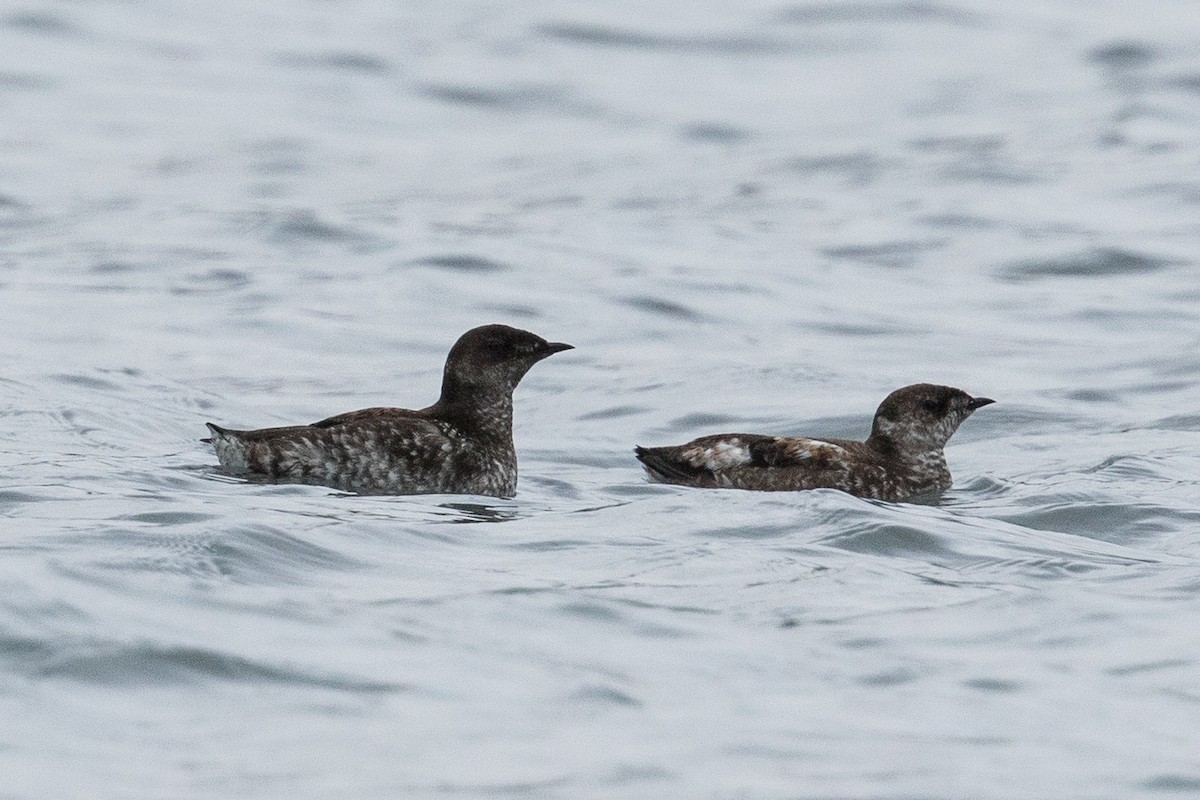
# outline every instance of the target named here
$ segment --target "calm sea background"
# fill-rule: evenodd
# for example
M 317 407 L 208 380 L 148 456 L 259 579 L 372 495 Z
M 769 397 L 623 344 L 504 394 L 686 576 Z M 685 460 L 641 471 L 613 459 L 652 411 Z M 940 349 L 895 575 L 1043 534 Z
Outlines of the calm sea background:
M 655 2 L 9 1 L 0 3 L 0 798 L 562 798 L 794 799 L 1195 798 L 1200 785 L 1200 4 L 1180 1 Z M 249 484 L 216 473 L 202 423 L 255 427 L 302 422 L 369 405 L 423 406 L 434 400 L 448 345 L 469 326 L 512 323 L 579 348 L 538 365 L 517 391 L 518 497 L 356 497 L 317 487 Z M 956 484 L 936 505 L 882 504 L 824 491 L 784 495 L 692 490 L 646 484 L 630 449 L 730 430 L 862 437 L 882 396 L 915 381 L 945 382 L 998 400 L 966 423 L 947 449 Z

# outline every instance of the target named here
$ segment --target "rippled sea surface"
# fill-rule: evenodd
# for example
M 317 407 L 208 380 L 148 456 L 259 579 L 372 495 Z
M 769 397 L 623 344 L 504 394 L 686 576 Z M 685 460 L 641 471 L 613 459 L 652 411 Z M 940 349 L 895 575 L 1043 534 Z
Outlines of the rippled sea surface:
M 1200 9 L 1183 0 L 962 2 L 327 2 L 14 2 L 0 5 L 0 798 L 739 798 L 1185 798 L 1200 792 Z M 521 482 L 517 498 L 352 496 L 317 487 L 250 484 L 221 475 L 201 438 L 207 420 L 239 428 L 291 424 L 371 405 L 425 406 L 435 398 L 445 351 L 466 328 L 504 321 L 578 347 L 537 366 L 516 393 Z M 956 486 L 932 505 L 874 503 L 829 491 L 789 494 L 695 491 L 646 483 L 630 450 L 728 430 L 862 437 L 882 396 L 915 381 L 946 383 L 998 400 L 968 421 L 947 448 Z

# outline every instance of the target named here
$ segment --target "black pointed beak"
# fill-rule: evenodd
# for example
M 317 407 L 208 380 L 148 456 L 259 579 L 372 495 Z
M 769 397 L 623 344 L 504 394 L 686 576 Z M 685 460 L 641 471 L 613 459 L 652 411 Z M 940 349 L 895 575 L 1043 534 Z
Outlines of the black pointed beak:
M 990 398 L 982 397 L 977 398 L 972 398 L 968 404 L 968 408 L 973 411 L 987 405 L 992 404 L 997 401 Z
M 560 352 L 576 348 L 572 345 L 560 342 L 547 342 L 543 348 L 544 356 L 548 356 Z

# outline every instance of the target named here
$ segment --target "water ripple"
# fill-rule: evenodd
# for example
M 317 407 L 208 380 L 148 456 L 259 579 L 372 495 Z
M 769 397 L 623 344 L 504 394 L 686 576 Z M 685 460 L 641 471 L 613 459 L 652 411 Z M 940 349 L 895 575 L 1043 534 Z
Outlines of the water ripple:
M 79 29 L 70 21 L 61 15 L 50 12 L 34 11 L 16 11 L 0 17 L 0 26 L 6 27 L 20 31 L 56 37 L 76 36 L 80 33 Z
M 70 652 L 59 651 L 27 668 L 38 677 L 65 679 L 105 685 L 192 684 L 210 681 L 228 681 L 255 684 L 282 684 L 354 692 L 381 693 L 401 691 L 407 688 L 400 684 L 369 681 L 342 676 L 326 676 L 288 667 L 281 667 L 206 648 L 139 642 L 140 643 L 91 646 L 82 645 Z
M 875 23 L 920 22 L 940 22 L 963 26 L 973 26 L 981 23 L 987 18 L 974 12 L 948 5 L 917 1 L 911 2 L 887 2 L 866 4 L 857 2 L 800 4 L 785 8 L 775 15 L 783 23 L 809 25 L 822 25 L 851 23 L 865 25 Z
M 608 25 L 571 22 L 556 22 L 539 25 L 536 32 L 547 38 L 580 45 L 648 51 L 697 53 L 730 56 L 771 55 L 797 51 L 801 44 L 763 34 L 754 35 L 713 34 L 679 35 L 652 33 L 647 31 Z
M 1010 281 L 1022 281 L 1058 277 L 1069 277 L 1080 278 L 1152 273 L 1164 269 L 1174 263 L 1168 259 L 1117 248 L 1098 248 L 1086 252 L 1057 258 L 1019 262 L 1006 267 L 1001 274 Z
M 426 266 L 455 273 L 493 273 L 507 271 L 511 269 L 509 265 L 500 261 L 481 256 L 466 254 L 441 254 L 415 259 L 406 263 L 416 266 Z
M 370 75 L 383 75 L 392 71 L 393 67 L 387 60 L 373 54 L 350 51 L 335 51 L 333 52 L 315 53 L 301 52 L 279 54 L 276 60 L 281 64 L 306 70 L 316 68 Z

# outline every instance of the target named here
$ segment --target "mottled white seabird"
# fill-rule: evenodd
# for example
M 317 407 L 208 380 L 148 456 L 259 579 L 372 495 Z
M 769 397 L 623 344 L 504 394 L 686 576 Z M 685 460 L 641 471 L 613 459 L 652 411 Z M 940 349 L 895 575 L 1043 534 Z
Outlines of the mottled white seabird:
M 864 498 L 897 501 L 943 492 L 953 483 L 943 449 L 960 424 L 978 408 L 995 402 L 991 399 L 973 397 L 958 388 L 928 384 L 916 384 L 893 391 L 877 409 L 870 436 L 863 442 L 831 438 L 785 437 L 754 434 L 719 434 L 702 437 L 680 446 L 646 448 L 638 446 L 635 451 L 651 478 L 661 482 L 703 488 L 730 488 L 766 491 L 791 491 L 831 487 Z
M 473 494 L 500 497 L 513 497 L 517 483 L 517 462 L 512 433 L 513 390 L 534 363 L 573 346 L 548 341 L 532 333 L 503 325 L 487 325 L 465 332 L 453 346 L 445 363 L 440 398 L 425 409 L 371 408 L 349 412 L 308 425 L 251 430 L 230 430 L 208 423 L 213 438 L 201 440 L 212 444 L 222 467 L 231 474 L 277 481 L 318 484 L 365 494 Z

